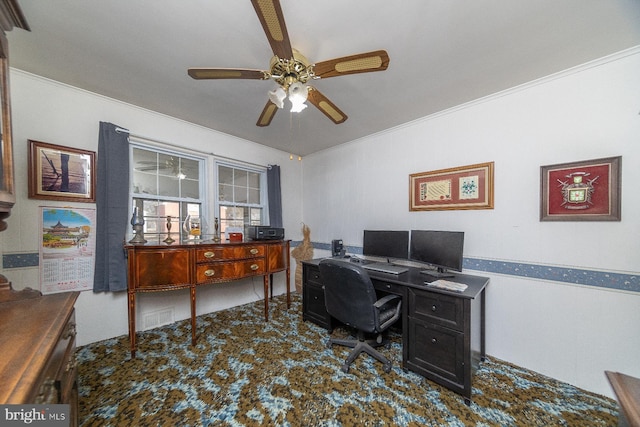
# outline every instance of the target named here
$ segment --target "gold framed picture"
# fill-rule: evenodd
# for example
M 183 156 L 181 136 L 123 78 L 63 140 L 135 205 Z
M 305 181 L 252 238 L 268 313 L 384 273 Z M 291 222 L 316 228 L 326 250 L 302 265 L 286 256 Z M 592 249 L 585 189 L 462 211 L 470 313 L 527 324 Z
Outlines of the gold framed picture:
M 28 178 L 29 198 L 38 199 L 67 201 L 91 203 L 95 202 L 95 152 L 66 147 L 33 140 L 29 140 L 29 151 Z
M 409 178 L 409 207 L 410 211 L 439 210 L 450 210 L 493 209 L 494 205 L 494 162 L 478 164 L 411 174 Z

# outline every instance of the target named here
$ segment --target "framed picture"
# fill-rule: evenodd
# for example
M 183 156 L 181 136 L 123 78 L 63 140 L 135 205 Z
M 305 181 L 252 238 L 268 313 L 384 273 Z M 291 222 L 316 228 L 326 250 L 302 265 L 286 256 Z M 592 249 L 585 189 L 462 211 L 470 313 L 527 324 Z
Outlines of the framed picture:
M 409 193 L 410 211 L 433 210 L 445 210 L 494 209 L 494 162 L 473 165 L 412 174 L 408 177 L 410 182 Z
M 94 203 L 95 201 L 95 152 L 71 148 L 37 141 L 29 140 L 30 147 L 29 152 L 28 176 L 29 198 Z
M 614 157 L 545 166 L 541 166 L 541 188 L 540 221 L 621 221 L 621 156 Z

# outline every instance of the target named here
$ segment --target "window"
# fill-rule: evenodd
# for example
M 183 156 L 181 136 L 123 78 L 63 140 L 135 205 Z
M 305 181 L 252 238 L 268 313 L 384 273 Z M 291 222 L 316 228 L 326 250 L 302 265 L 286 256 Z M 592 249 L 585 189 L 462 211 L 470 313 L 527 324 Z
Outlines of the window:
M 177 241 L 179 237 L 186 238 L 197 233 L 192 230 L 195 224 L 199 224 L 198 233 L 205 239 L 211 239 L 215 231 L 214 222 L 218 218 L 218 231 L 224 240 L 228 231 L 244 232 L 247 225 L 260 225 L 268 222 L 266 168 L 247 166 L 243 164 L 226 161 L 214 161 L 214 157 L 206 154 L 199 155 L 147 145 L 132 139 L 130 146 L 131 169 L 130 190 L 132 207 L 137 206 L 145 219 L 144 231 L 145 239 L 151 242 L 162 242 L 167 236 L 169 218 L 171 226 L 171 237 Z M 207 182 L 215 182 L 215 186 L 207 188 Z M 208 199 L 206 194 L 214 194 L 213 199 Z M 206 167 L 214 164 L 213 168 Z
M 132 205 L 138 207 L 139 211 L 143 212 L 145 223 L 144 227 L 145 239 L 153 241 L 161 241 L 167 237 L 168 221 L 170 221 L 172 237 L 177 240 L 180 233 L 185 234 L 183 230 L 185 217 L 202 219 L 206 217 L 206 205 L 204 201 L 204 193 L 205 159 L 174 152 L 160 150 L 131 143 L 131 185 Z M 201 225 L 205 226 L 204 220 Z
M 220 233 L 225 233 L 230 229 L 239 231 L 244 233 L 244 227 L 252 225 L 261 225 L 266 219 L 266 206 L 267 202 L 266 187 L 266 171 L 254 169 L 223 163 L 217 163 L 217 176 L 218 188 L 216 210 L 219 219 Z

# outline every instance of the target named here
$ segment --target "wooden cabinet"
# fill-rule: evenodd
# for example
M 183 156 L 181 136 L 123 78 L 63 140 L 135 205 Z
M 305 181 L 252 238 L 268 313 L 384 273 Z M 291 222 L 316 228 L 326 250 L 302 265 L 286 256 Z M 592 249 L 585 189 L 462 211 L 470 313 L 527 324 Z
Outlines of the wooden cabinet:
M 74 306 L 79 292 L 69 292 L 4 302 L 0 302 L 0 322 L 2 329 L 0 336 L 0 385 L 0 404 L 70 404 L 71 425 L 77 425 L 77 408 L 78 396 L 76 380 L 75 342 L 76 328 Z
M 190 289 L 192 344 L 196 344 L 196 286 L 227 282 L 253 276 L 263 276 L 265 321 L 268 321 L 268 292 L 273 273 L 282 271 L 286 271 L 286 284 L 287 306 L 290 307 L 290 265 L 289 261 L 290 241 L 256 241 L 252 242 L 165 244 L 127 245 L 128 267 L 128 313 L 131 356 L 135 358 L 136 344 L 136 327 L 135 323 L 136 297 L 137 292 L 158 292 L 186 288 Z

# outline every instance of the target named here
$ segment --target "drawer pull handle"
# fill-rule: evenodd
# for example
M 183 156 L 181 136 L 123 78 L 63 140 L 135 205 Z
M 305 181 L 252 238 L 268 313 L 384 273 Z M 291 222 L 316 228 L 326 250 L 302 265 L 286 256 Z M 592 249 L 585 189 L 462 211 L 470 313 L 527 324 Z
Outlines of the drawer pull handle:
M 208 277 L 213 277 L 215 274 L 215 270 L 209 269 L 204 272 L 204 275 Z
M 431 309 L 432 309 L 433 312 L 437 311 L 437 306 L 435 305 L 433 305 Z
M 207 258 L 214 258 L 215 256 L 215 252 L 209 251 L 208 251 L 204 253 L 204 256 Z
M 64 341 L 77 335 L 76 323 L 70 323 L 65 331 L 65 332 L 62 337 Z
M 250 251 L 251 254 L 254 255 L 258 254 L 259 252 L 260 251 L 256 248 L 252 248 Z
M 250 266 L 251 270 L 255 271 L 259 269 L 259 266 L 257 264 L 253 264 Z

